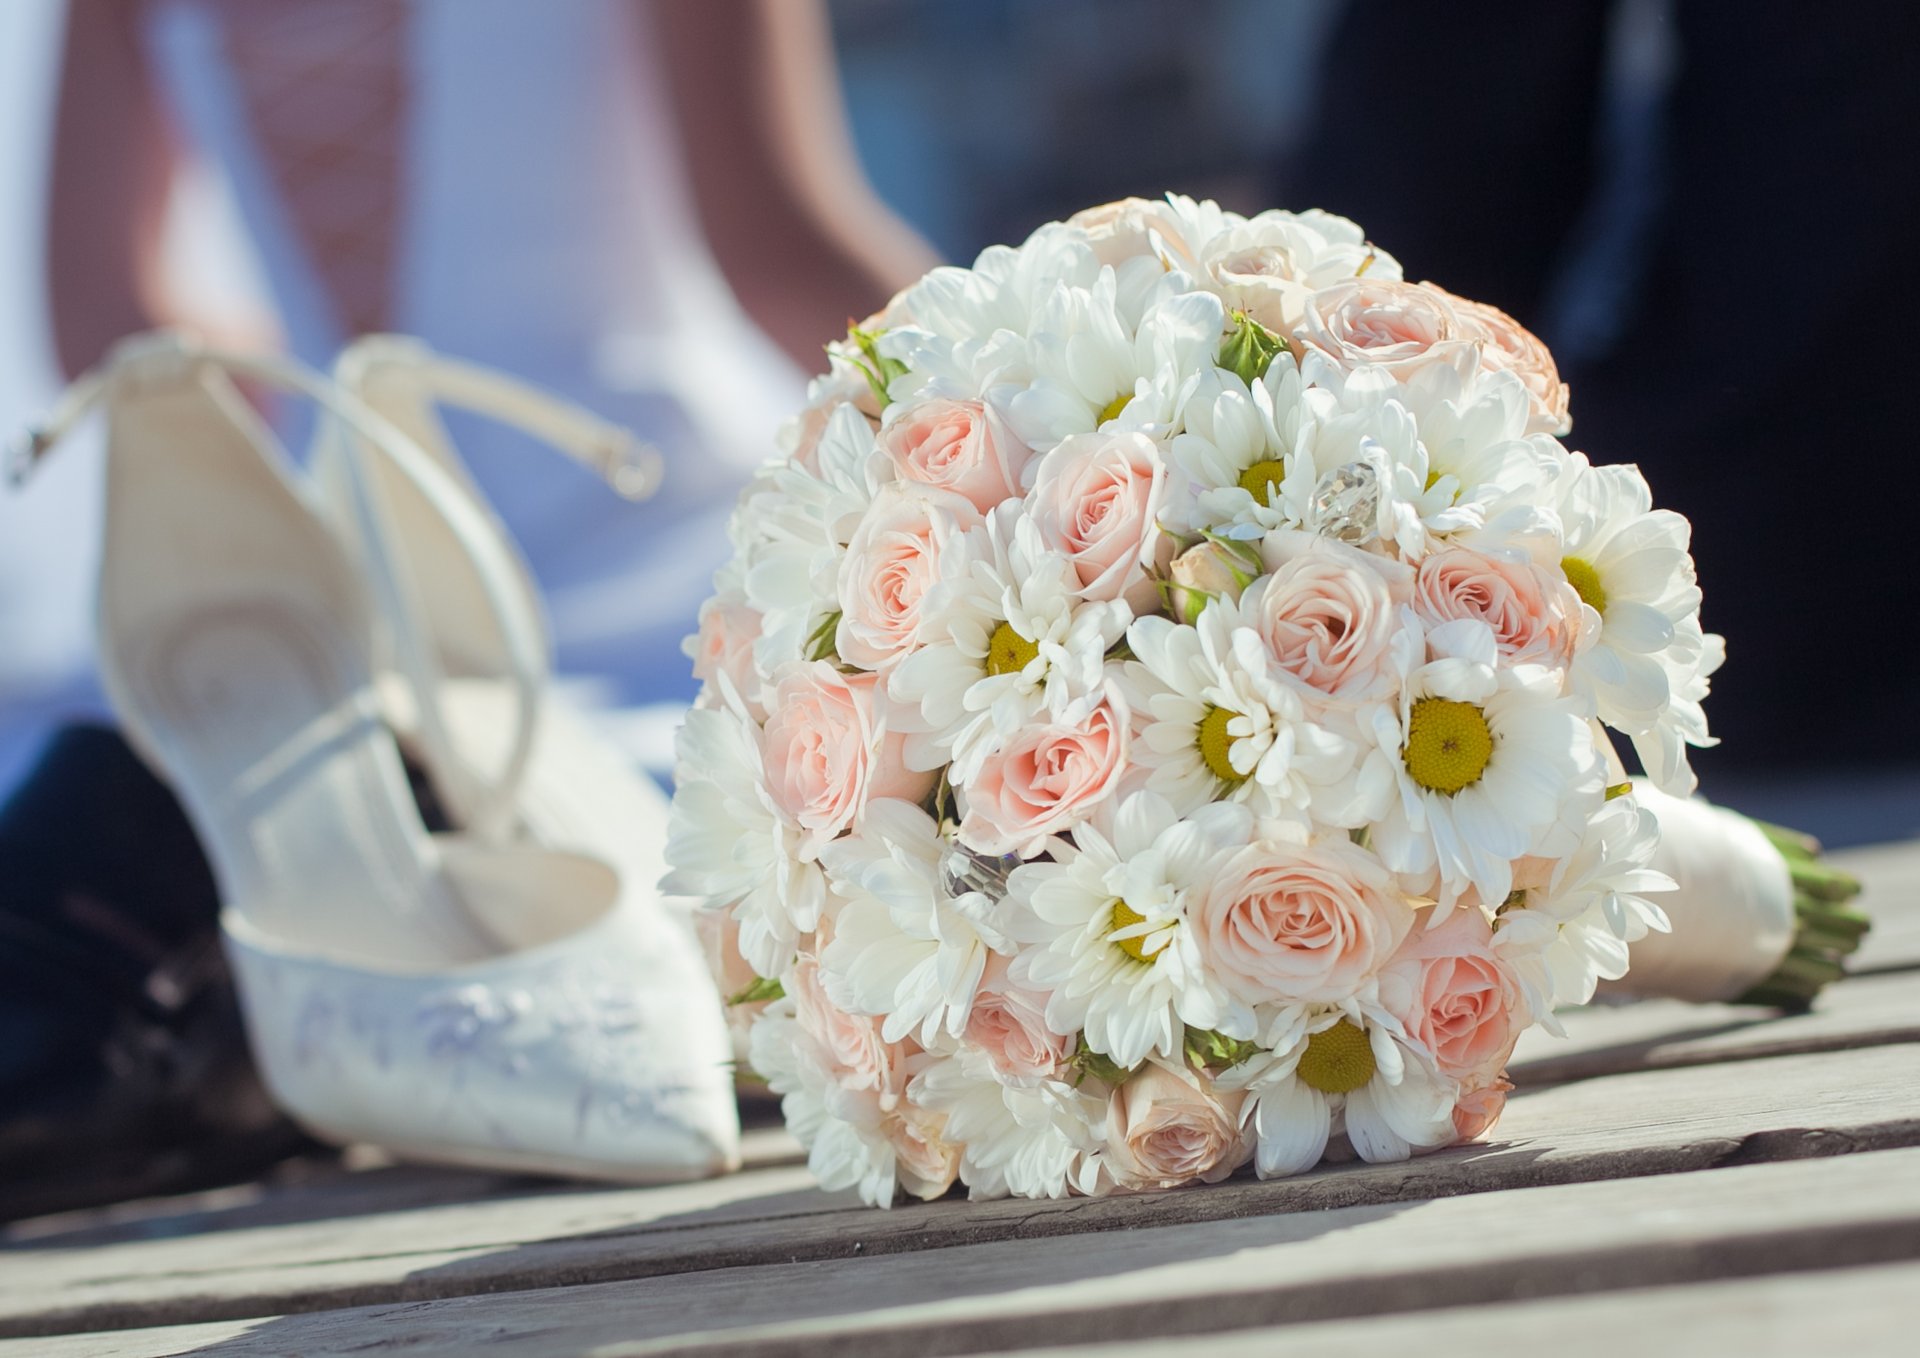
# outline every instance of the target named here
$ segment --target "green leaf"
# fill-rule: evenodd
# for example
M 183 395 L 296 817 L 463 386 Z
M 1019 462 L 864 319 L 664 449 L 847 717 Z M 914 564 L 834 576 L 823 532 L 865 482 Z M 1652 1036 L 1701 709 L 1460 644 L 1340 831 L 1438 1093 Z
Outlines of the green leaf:
M 850 325 L 848 339 L 862 357 L 848 359 L 865 377 L 881 409 L 885 409 L 892 401 L 888 389 L 892 381 L 909 370 L 903 361 L 881 355 L 878 349 L 878 342 L 886 332 L 865 330 L 856 325 Z
M 754 981 L 727 1000 L 729 1006 L 777 1000 L 784 997 L 785 993 L 782 983 L 776 978 L 756 977 Z
M 1186 1031 L 1185 1048 L 1190 1060 L 1197 1065 L 1226 1069 L 1241 1064 L 1259 1051 L 1257 1044 L 1251 1041 L 1230 1038 L 1214 1030 L 1202 1030 L 1189 1027 Z
M 1220 348 L 1217 360 L 1218 366 L 1233 372 L 1251 387 L 1261 379 L 1277 356 L 1289 348 L 1286 340 L 1239 310 L 1231 315 L 1232 329 Z
M 809 637 L 804 651 L 809 661 L 838 660 L 836 636 L 838 626 L 843 616 L 841 611 L 836 610 L 828 614 Z
M 1084 1033 L 1078 1037 L 1078 1047 L 1067 1063 L 1077 1074 L 1073 1082 L 1077 1087 L 1086 1078 L 1091 1077 L 1112 1086 L 1122 1085 L 1133 1073 L 1133 1069 L 1121 1067 L 1110 1058 L 1094 1051 L 1087 1045 Z

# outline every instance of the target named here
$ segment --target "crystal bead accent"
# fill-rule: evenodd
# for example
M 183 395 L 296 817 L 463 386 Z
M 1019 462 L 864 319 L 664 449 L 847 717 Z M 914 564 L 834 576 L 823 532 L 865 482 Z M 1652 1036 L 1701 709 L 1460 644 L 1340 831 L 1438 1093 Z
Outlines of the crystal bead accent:
M 953 845 L 942 862 L 942 883 L 951 897 L 957 899 L 970 893 L 980 893 L 996 905 L 1007 896 L 1007 881 L 1010 874 L 1023 860 L 1017 855 L 994 856 L 978 854 L 958 845 Z
M 1356 545 L 1365 545 L 1377 536 L 1376 524 L 1379 501 L 1378 473 L 1370 463 L 1356 461 L 1343 464 L 1324 474 L 1317 482 L 1312 496 L 1310 525 L 1316 534 Z

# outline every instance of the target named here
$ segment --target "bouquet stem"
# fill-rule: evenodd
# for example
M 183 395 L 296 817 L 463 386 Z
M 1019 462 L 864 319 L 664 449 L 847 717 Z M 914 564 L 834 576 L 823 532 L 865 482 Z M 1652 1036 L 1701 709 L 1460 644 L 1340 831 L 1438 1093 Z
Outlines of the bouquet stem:
M 1766 1005 L 1796 1012 L 1808 1010 L 1819 991 L 1845 974 L 1847 960 L 1856 950 L 1871 924 L 1866 914 L 1852 904 L 1862 890 L 1859 880 L 1821 860 L 1819 841 L 1801 832 L 1764 822 L 1754 821 L 1787 865 L 1792 884 L 1796 931 L 1788 952 L 1775 971 L 1737 998 L 1739 1003 Z

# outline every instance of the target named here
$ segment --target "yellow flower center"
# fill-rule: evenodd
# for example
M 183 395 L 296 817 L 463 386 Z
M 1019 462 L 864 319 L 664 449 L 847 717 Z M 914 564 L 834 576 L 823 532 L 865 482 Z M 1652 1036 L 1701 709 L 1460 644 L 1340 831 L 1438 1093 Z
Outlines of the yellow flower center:
M 1123 392 L 1115 397 L 1099 412 L 1096 422 L 1096 427 L 1104 426 L 1108 422 L 1117 418 L 1132 399 L 1133 394 L 1129 392 Z
M 1273 494 L 1284 476 L 1284 461 L 1280 459 L 1264 459 L 1251 465 L 1238 477 L 1238 484 L 1263 506 L 1271 506 Z
M 1592 564 L 1580 557 L 1564 557 L 1560 565 L 1568 581 L 1582 600 L 1596 611 L 1604 614 L 1607 605 L 1608 597 L 1598 572 Z
M 1137 935 L 1121 939 L 1113 939 L 1115 946 L 1135 960 L 1150 964 L 1168 944 L 1170 940 L 1164 936 L 1155 941 L 1152 935 Z M 1110 930 L 1115 933 L 1145 922 L 1146 917 L 1135 911 L 1122 900 L 1116 899 L 1111 907 Z
M 1197 727 L 1197 746 L 1206 767 L 1223 782 L 1236 785 L 1245 781 L 1246 775 L 1235 770 L 1230 757 L 1231 748 L 1236 738 L 1229 733 L 1228 726 L 1240 714 L 1218 707 L 1210 707 Z
M 1038 645 L 1016 631 L 1010 623 L 1002 621 L 990 636 L 985 668 L 988 674 L 996 676 L 1019 672 L 1039 655 Z
M 1482 709 L 1474 704 L 1438 698 L 1423 698 L 1413 704 L 1403 754 L 1404 764 L 1416 784 L 1428 790 L 1452 795 L 1478 781 L 1490 762 L 1495 741 Z
M 1446 473 L 1436 466 L 1431 467 L 1426 477 L 1424 489 L 1431 490 Z
M 1326 1094 L 1345 1094 L 1360 1088 L 1371 1080 L 1376 1070 L 1376 1063 L 1368 1036 L 1364 1030 L 1350 1020 L 1343 1019 L 1331 1027 L 1310 1035 L 1297 1067 L 1298 1077 L 1310 1087 Z

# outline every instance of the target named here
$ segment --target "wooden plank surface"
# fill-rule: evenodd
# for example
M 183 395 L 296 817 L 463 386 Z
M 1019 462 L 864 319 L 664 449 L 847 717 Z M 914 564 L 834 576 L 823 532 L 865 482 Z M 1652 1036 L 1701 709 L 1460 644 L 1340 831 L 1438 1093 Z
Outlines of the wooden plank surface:
M 1860 901 L 1874 923 L 1854 960 L 1855 973 L 1920 967 L 1920 840 L 1899 843 L 1843 850 L 1830 855 L 1834 863 L 1859 877 L 1865 887 Z
M 1830 1353 L 1853 1358 L 1910 1358 L 1915 1349 L 1914 1326 L 1920 1319 L 1920 1264 L 1906 1263 L 1549 1299 L 1492 1306 L 1468 1306 L 1384 1317 L 1265 1328 L 1193 1338 L 1020 1350 L 1006 1358 L 1371 1358 L 1387 1354 L 1420 1354 L 1424 1358 L 1484 1358 L 1489 1352 L 1550 1354 L 1552 1358 L 1619 1358 L 1654 1341 L 1654 1352 L 1703 1358 L 1809 1358 Z
M 1817 1269 L 1868 1266 L 1920 1258 L 1920 1148 L 1784 1164 L 1753 1165 L 1663 1178 L 1579 1184 L 1086 1235 L 1064 1250 L 1052 1239 L 1015 1239 L 880 1257 L 823 1260 L 220 1324 L 0 1342 L 0 1356 L 128 1358 L 403 1352 L 411 1358 L 499 1353 L 630 1358 L 647 1353 L 698 1352 L 746 1358 L 828 1351 L 849 1358 L 928 1357 L 1076 1340 L 1133 1340 Z
M 1839 1050 L 1920 1041 L 1920 971 L 1897 971 L 1854 977 L 1828 989 L 1808 1014 L 1788 1015 L 1755 1006 L 1649 1001 L 1617 1006 L 1595 1005 L 1560 1015 L 1568 1036 L 1560 1039 L 1537 1027 L 1522 1036 L 1509 1074 L 1523 1088 L 1638 1069 L 1666 1069 L 1781 1055 Z
M 66 1250 L 47 1248 L 0 1253 L 0 1335 L 47 1334 L 407 1301 L 817 1259 L 936 1249 L 988 1241 L 1290 1213 L 1583 1181 L 1681 1172 L 1724 1165 L 1920 1144 L 1920 1045 L 1605 1077 L 1531 1092 L 1515 1099 L 1490 1144 L 1462 1147 L 1403 1164 L 1328 1166 L 1298 1178 L 1264 1184 L 1249 1180 L 1167 1194 L 1099 1201 L 912 1204 L 882 1214 L 811 1190 L 802 1169 L 768 1170 L 695 1185 L 412 1208 L 383 1217 L 285 1224 Z

